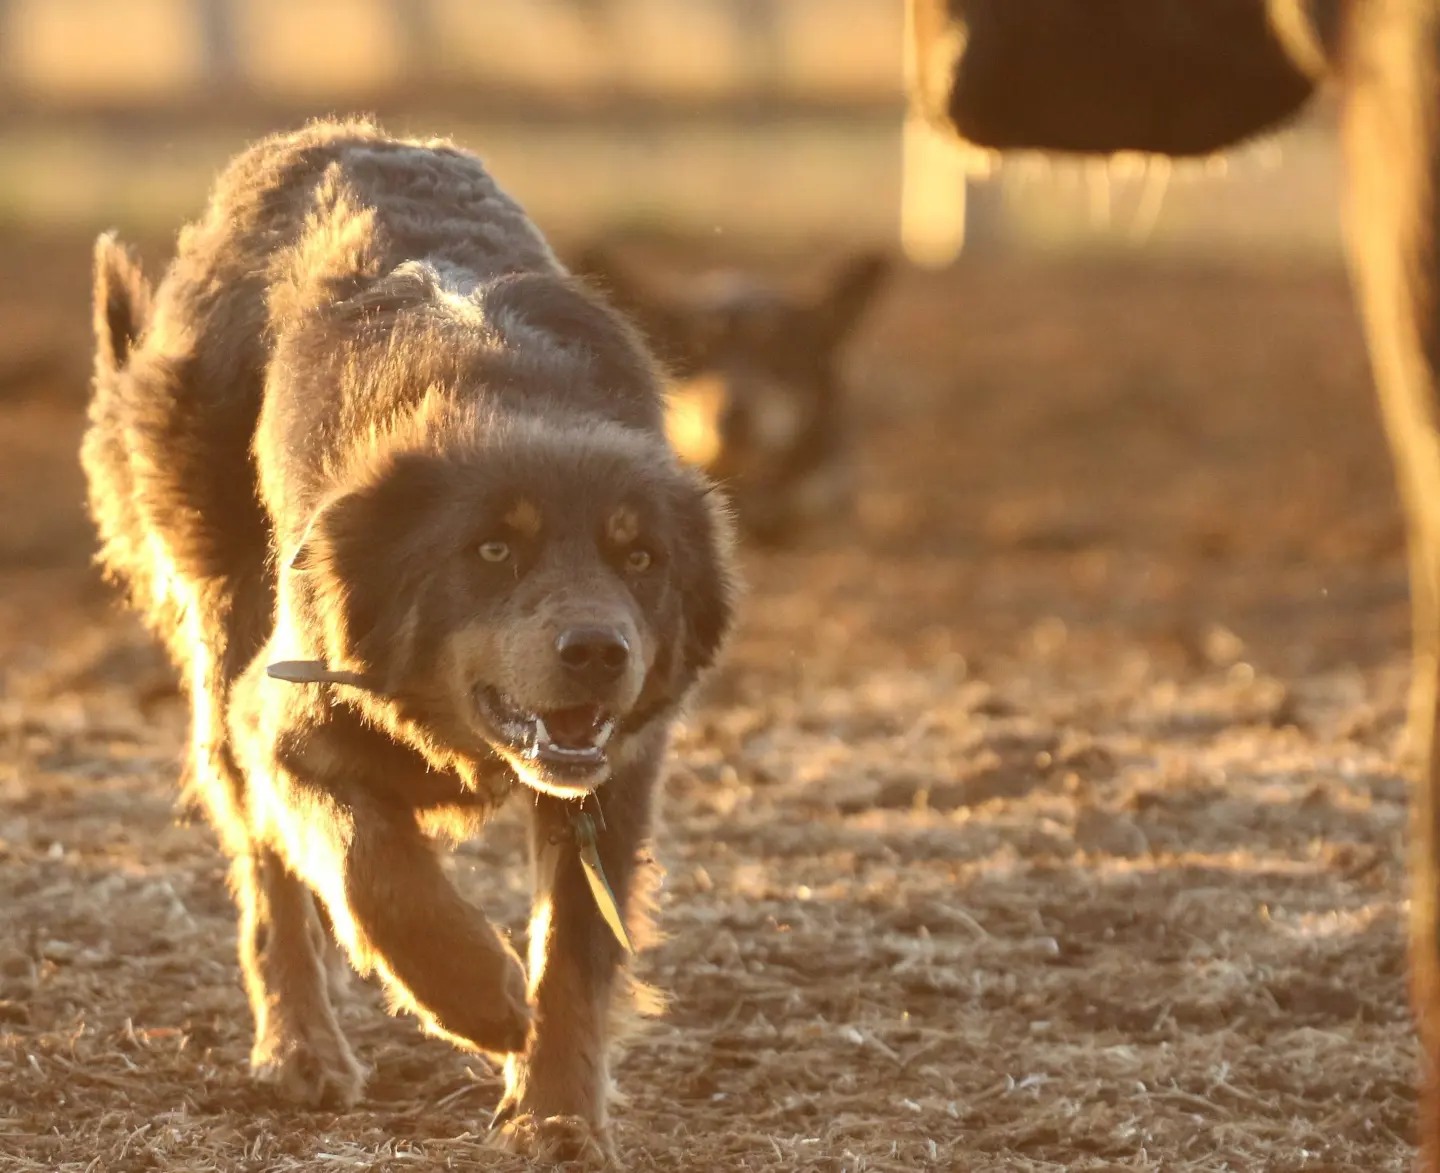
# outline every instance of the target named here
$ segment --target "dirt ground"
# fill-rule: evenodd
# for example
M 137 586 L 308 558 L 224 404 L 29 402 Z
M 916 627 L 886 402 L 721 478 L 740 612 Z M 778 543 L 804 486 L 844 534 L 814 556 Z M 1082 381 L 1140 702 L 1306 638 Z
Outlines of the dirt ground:
M 858 519 L 788 552 L 746 556 L 750 590 L 742 633 L 681 738 L 666 805 L 664 943 L 639 965 L 672 1001 L 619 1062 L 615 1131 L 624 1166 L 636 1170 L 1401 1170 L 1412 1156 L 1412 1037 L 1404 995 L 1401 725 L 1407 631 L 1401 532 L 1350 299 L 1341 271 L 1180 269 L 1140 257 L 1127 265 L 968 260 L 953 274 L 903 278 L 854 349 L 866 486 Z M 286 1111 L 246 1081 L 250 1023 L 234 960 L 234 920 L 210 832 L 177 820 L 172 791 L 184 720 L 161 659 L 86 568 L 90 544 L 76 459 L 86 338 L 86 242 L 0 242 L 0 1158 L 0 1170 L 515 1169 L 480 1142 L 499 1084 L 494 1071 L 386 1015 L 362 985 L 342 1015 L 374 1077 L 363 1105 L 347 1114 Z M 520 826 L 508 816 L 454 859 L 457 878 L 519 932 L 525 903 Z

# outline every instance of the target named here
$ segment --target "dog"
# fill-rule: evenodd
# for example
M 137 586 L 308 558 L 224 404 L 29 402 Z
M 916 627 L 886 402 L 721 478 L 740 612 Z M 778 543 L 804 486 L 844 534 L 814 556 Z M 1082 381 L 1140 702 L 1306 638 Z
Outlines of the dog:
M 726 485 L 744 535 L 759 545 L 780 545 L 811 527 L 844 514 L 853 504 L 855 487 L 847 392 L 840 368 L 840 356 L 884 285 L 892 266 L 885 254 L 867 251 L 846 259 L 829 275 L 818 294 L 799 294 L 750 272 L 716 268 L 691 281 L 656 281 L 597 242 L 579 251 L 573 271 L 611 297 L 639 327 L 672 375 L 667 418 L 669 436 L 681 455 Z
M 255 1020 L 252 1073 L 298 1103 L 350 1105 L 362 1094 L 363 1074 L 336 1022 L 327 991 L 324 949 L 328 928 L 356 970 L 377 977 L 392 1002 L 457 1047 L 507 1056 L 496 1137 L 515 1146 L 606 1146 L 610 1004 L 625 990 L 624 948 L 645 936 L 647 844 L 671 725 L 731 629 L 736 585 L 728 507 L 705 476 L 676 458 L 665 437 L 662 384 L 650 353 L 624 318 L 564 270 L 539 232 L 472 155 L 446 142 L 392 138 L 367 121 L 327 121 L 262 140 L 232 161 L 156 287 L 111 235 L 96 244 L 94 305 L 97 357 L 83 459 L 105 572 L 124 586 L 187 680 L 193 718 L 185 780 L 230 857 L 241 965 Z M 514 791 L 526 794 L 534 883 L 527 964 L 443 875 L 433 842 L 468 837 Z

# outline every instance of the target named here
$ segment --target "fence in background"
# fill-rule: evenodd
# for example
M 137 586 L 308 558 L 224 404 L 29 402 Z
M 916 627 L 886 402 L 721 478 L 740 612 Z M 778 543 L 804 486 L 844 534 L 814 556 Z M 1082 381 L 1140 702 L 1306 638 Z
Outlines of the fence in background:
M 295 104 L 382 102 L 430 90 L 469 91 L 478 112 L 492 102 L 600 106 L 610 103 L 722 104 L 749 102 L 896 106 L 899 102 L 903 6 L 899 0 L 0 0 L 0 100 L 19 107 L 188 108 L 246 94 Z

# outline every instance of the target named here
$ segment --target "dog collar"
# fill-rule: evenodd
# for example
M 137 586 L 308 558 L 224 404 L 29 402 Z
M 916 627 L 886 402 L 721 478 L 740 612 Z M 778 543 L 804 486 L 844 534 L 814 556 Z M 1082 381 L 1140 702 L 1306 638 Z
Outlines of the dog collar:
M 272 678 L 295 684 L 322 683 L 347 685 L 374 692 L 379 691 L 374 681 L 364 675 L 346 670 L 331 669 L 321 660 L 291 660 L 272 663 L 267 666 L 266 673 Z

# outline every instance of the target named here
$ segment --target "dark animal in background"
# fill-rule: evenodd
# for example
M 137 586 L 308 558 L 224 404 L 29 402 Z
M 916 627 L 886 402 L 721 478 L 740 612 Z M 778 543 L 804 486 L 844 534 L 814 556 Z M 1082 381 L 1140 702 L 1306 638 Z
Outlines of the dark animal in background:
M 727 513 L 702 474 L 678 461 L 664 439 L 661 385 L 647 349 L 620 316 L 563 271 L 536 229 L 471 155 L 445 143 L 392 139 L 368 123 L 320 123 L 260 142 L 233 161 L 154 292 L 112 238 L 96 248 L 96 382 L 83 454 L 106 570 L 125 586 L 188 680 L 193 716 L 187 779 L 231 858 L 242 964 L 256 1023 L 252 1070 L 297 1102 L 351 1104 L 362 1092 L 362 1074 L 332 1014 L 322 950 L 328 924 L 357 970 L 377 976 L 393 1003 L 457 1046 L 507 1055 L 502 1138 L 551 1156 L 604 1145 L 611 1006 L 623 989 L 622 938 L 644 932 L 646 845 L 671 722 L 730 627 L 732 590 Z M 527 964 L 444 876 L 432 840 L 470 835 L 517 788 L 530 819 L 535 895 Z M 607 876 L 625 923 L 614 933 L 587 879 L 582 853 Z
M 572 271 L 607 293 L 639 326 L 671 375 L 666 427 L 679 453 L 725 485 L 745 535 L 760 543 L 781 543 L 812 525 L 843 515 L 853 503 L 855 476 L 849 397 L 842 369 L 843 351 L 882 288 L 891 264 L 884 255 L 866 253 L 838 265 L 817 293 L 803 294 L 744 270 L 714 269 L 689 278 L 658 278 L 597 244 L 578 254 Z
M 1181 156 L 1216 150 L 1283 123 L 1300 109 L 1322 81 L 1333 82 L 1340 98 L 1350 257 L 1409 532 L 1415 656 L 1410 729 L 1417 777 L 1412 806 L 1410 958 L 1412 996 L 1420 1032 L 1424 1076 L 1420 1117 L 1423 1160 L 1440 1170 L 1440 761 L 1436 741 L 1440 725 L 1440 0 L 1009 0 L 910 0 L 909 86 L 912 109 L 944 131 L 988 147 L 1101 153 L 1131 149 Z

